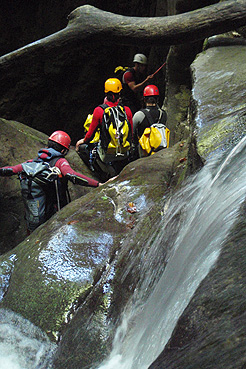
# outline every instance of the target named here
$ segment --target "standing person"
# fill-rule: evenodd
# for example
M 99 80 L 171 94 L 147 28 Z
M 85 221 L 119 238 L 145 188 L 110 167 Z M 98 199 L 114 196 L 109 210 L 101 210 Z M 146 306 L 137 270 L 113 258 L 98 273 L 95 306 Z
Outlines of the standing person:
M 148 61 L 146 56 L 143 54 L 136 54 L 133 59 L 134 67 L 130 68 L 123 74 L 122 81 L 123 88 L 122 97 L 122 103 L 127 106 L 129 106 L 133 114 L 141 108 L 141 97 L 144 86 L 145 87 L 149 80 L 153 78 L 152 74 L 146 77 L 146 70 Z
M 134 114 L 133 119 L 133 150 L 132 148 L 133 154 L 133 159 L 137 159 L 139 157 L 147 156 L 146 155 L 139 144 L 139 140 L 142 136 L 146 128 L 149 128 L 152 124 L 157 122 L 165 126 L 167 119 L 167 115 L 165 111 L 158 106 L 159 95 L 159 91 L 156 85 L 149 85 L 145 87 L 143 94 L 144 100 L 146 107 L 140 110 Z
M 56 131 L 48 138 L 48 148 L 44 148 L 38 151 L 38 157 L 27 161 L 27 162 L 13 166 L 8 166 L 0 168 L 0 176 L 6 176 L 19 175 L 23 200 L 25 207 L 25 217 L 27 224 L 28 234 L 51 217 L 57 211 L 69 202 L 68 188 L 67 185 L 69 180 L 78 185 L 93 187 L 98 187 L 100 183 L 77 172 L 72 169 L 65 157 L 69 150 L 71 140 L 68 134 L 62 131 Z
M 126 128 L 128 132 L 127 137 L 123 137 L 122 141 L 124 142 L 126 149 L 130 151 L 131 142 L 133 130 L 132 114 L 129 107 L 120 105 L 120 95 L 122 88 L 121 82 L 116 78 L 108 78 L 105 83 L 105 93 L 104 104 L 97 106 L 94 110 L 92 120 L 89 129 L 84 138 L 77 141 L 76 146 L 76 151 L 84 150 L 84 146 L 89 145 L 99 128 L 100 134 L 100 138 L 97 151 L 96 162 L 102 171 L 106 180 L 118 174 L 129 161 L 128 153 L 116 155 L 108 155 L 107 158 L 103 156 L 102 151 L 105 145 L 104 140 L 106 135 L 110 139 L 109 133 L 105 131 L 105 121 L 104 117 L 105 112 L 109 112 L 108 119 L 110 114 L 113 116 L 115 112 L 110 113 L 110 108 L 114 109 L 119 107 L 119 111 L 116 111 L 116 114 L 120 113 L 127 123 L 129 127 Z M 115 134 L 120 134 L 120 132 L 115 132 Z M 111 146 L 113 151 L 113 143 Z

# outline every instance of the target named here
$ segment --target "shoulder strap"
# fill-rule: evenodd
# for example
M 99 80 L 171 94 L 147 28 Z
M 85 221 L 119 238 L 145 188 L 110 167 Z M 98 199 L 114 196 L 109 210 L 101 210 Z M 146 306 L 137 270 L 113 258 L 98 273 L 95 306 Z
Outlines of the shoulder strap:
M 54 181 L 55 190 L 57 205 L 58 212 L 61 208 L 61 204 L 59 191 L 58 180 L 58 175 Z M 65 157 L 63 156 L 58 156 L 53 158 L 48 162 L 47 162 L 51 168 L 55 167 L 56 162 L 60 159 Z M 66 187 L 65 191 L 69 192 L 68 191 L 68 188 Z M 57 170 L 59 171 L 58 167 Z
M 108 105 L 104 103 L 105 104 L 100 104 L 99 107 L 100 107 L 104 110 L 108 107 L 110 107 Z
M 56 162 L 60 159 L 64 157 L 62 156 L 58 156 L 60 157 L 55 157 L 53 158 L 48 162 L 51 167 L 55 166 Z
M 124 112 L 126 114 L 125 108 L 123 104 L 122 104 L 120 101 L 116 107 L 118 108 L 119 107 L 123 113 Z
M 134 76 L 136 72 L 134 68 L 132 67 L 129 68 L 125 71 L 130 71 Z
M 152 125 L 155 123 L 153 118 L 149 110 L 145 109 L 142 109 L 143 112 L 148 120 L 151 126 Z M 161 109 L 158 108 L 159 112 L 160 112 L 158 120 L 156 123 L 160 123 L 162 116 L 163 113 Z
M 154 121 L 149 111 L 150 110 L 144 109 L 142 110 L 148 120 L 150 124 L 150 125 L 154 124 Z
M 157 124 L 158 123 L 160 123 L 163 113 L 163 112 L 159 107 L 158 109 L 160 113 L 158 120 Z

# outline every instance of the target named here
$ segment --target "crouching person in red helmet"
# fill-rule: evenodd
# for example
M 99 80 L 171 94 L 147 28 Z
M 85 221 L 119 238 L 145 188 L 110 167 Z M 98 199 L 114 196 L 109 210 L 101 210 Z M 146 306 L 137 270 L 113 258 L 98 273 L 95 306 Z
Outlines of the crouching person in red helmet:
M 92 187 L 98 187 L 100 183 L 77 172 L 72 169 L 65 157 L 69 150 L 71 140 L 68 134 L 62 131 L 57 131 L 52 133 L 48 140 L 48 147 L 39 150 L 37 159 L 28 160 L 27 162 L 13 166 L 8 166 L 0 168 L 0 176 L 11 176 L 17 174 L 20 180 L 22 196 L 25 207 L 25 217 L 27 225 L 28 234 L 51 217 L 54 213 L 62 208 L 71 200 L 68 191 L 68 179 L 75 184 Z

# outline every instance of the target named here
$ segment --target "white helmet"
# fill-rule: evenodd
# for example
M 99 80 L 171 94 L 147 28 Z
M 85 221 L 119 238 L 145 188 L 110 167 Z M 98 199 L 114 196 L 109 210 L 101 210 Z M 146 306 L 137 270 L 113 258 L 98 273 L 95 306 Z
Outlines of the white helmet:
M 133 63 L 136 63 L 134 62 L 142 64 L 147 64 L 148 60 L 147 62 L 147 57 L 143 54 L 136 54 L 133 59 Z

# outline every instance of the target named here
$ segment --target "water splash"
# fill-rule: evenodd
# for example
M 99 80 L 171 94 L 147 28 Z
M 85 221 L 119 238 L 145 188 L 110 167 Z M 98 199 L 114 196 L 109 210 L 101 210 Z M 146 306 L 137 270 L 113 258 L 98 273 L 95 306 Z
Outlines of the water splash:
M 42 331 L 20 315 L 8 310 L 0 309 L 0 369 L 47 369 L 51 368 L 51 356 L 55 353 L 56 345 L 50 342 L 47 336 Z

